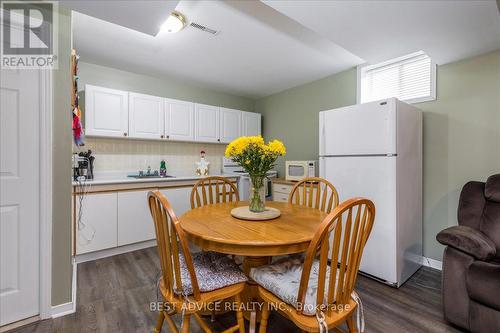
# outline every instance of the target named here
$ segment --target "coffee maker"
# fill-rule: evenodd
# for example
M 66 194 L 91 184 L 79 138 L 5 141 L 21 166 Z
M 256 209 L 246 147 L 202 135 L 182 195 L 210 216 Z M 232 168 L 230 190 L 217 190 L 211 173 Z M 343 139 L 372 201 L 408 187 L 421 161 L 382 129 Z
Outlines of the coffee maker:
M 73 153 L 73 177 L 74 181 L 82 179 L 88 180 L 93 179 L 93 165 L 95 158 L 92 154 L 91 149 L 86 152 Z

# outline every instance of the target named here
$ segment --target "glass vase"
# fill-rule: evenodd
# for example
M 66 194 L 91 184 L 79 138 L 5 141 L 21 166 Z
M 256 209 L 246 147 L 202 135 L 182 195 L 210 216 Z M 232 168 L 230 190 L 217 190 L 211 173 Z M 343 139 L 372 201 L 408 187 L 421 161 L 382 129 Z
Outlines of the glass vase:
M 257 213 L 265 211 L 265 186 L 264 188 L 265 181 L 265 177 L 259 176 L 250 176 L 250 181 L 251 183 L 249 197 L 249 211 Z

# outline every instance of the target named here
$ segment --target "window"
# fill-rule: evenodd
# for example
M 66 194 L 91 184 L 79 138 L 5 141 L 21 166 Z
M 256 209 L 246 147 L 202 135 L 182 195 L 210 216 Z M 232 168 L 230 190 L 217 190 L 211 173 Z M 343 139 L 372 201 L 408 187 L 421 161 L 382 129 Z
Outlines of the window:
M 363 103 L 393 97 L 397 98 L 408 103 L 415 103 L 433 100 L 436 98 L 436 66 L 428 55 L 421 51 L 409 55 L 374 65 L 358 67 L 358 102 Z

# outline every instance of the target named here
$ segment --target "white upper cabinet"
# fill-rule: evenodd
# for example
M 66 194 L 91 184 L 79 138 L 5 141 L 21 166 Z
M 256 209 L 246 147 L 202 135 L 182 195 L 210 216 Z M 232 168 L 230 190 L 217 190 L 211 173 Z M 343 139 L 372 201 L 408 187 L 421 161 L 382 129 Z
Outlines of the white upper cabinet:
M 241 136 L 261 135 L 261 114 L 202 104 L 196 104 L 191 102 L 117 90 L 90 85 L 85 85 L 85 133 L 90 136 L 125 137 L 160 140 L 209 142 L 218 143 L 228 143 Z
M 163 98 L 159 97 L 134 93 L 129 93 L 129 136 L 134 138 L 159 139 L 164 137 L 164 107 Z
M 261 135 L 261 114 L 257 113 L 249 112 L 242 112 L 242 135 L 246 136 L 250 136 Z
M 85 130 L 87 135 L 106 136 L 119 137 L 128 136 L 128 92 L 89 85 L 85 86 Z
M 164 99 L 165 117 L 165 138 L 172 140 L 190 141 L 194 140 L 195 135 L 194 134 L 194 103 L 171 99 Z
M 199 104 L 195 104 L 195 140 L 203 142 L 220 142 L 219 133 L 219 107 L 208 105 Z
M 220 142 L 227 143 L 232 141 L 241 136 L 242 118 L 242 111 L 231 109 L 221 107 L 219 116 L 220 118 Z

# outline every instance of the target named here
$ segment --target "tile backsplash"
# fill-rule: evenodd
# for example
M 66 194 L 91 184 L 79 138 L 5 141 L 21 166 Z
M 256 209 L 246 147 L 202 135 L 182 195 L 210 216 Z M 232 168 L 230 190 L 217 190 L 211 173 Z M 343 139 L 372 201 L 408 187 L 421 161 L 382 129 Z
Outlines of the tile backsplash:
M 145 170 L 149 165 L 154 170 L 159 168 L 161 159 L 167 161 L 167 173 L 174 175 L 193 175 L 196 167 L 195 162 L 199 161 L 201 149 L 206 152 L 206 158 L 210 163 L 209 170 L 211 174 L 221 174 L 222 160 L 226 146 L 221 144 L 155 141 L 125 139 L 103 138 L 91 138 L 89 137 L 85 139 L 85 146 L 80 148 L 75 148 L 74 152 L 91 149 L 95 157 L 94 170 L 96 172 L 118 171 L 135 172 L 139 170 Z

